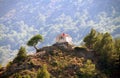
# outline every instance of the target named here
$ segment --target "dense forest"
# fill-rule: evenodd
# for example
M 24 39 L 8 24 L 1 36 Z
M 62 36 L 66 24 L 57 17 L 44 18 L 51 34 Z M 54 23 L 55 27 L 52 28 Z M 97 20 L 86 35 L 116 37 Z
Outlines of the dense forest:
M 58 44 L 56 43 L 50 46 L 48 46 L 41 48 L 37 48 L 36 46 L 39 42 L 43 42 L 44 39 L 43 39 L 42 35 L 39 34 L 34 36 L 29 40 L 28 41 L 27 45 L 29 46 L 33 46 L 36 50 L 36 53 L 31 55 L 27 55 L 26 48 L 23 46 L 21 46 L 16 57 L 5 66 L 7 67 L 2 67 L 0 64 L 0 78 L 119 78 L 120 76 L 119 64 L 120 48 L 120 38 L 112 38 L 112 37 L 108 32 L 104 33 L 101 33 L 93 29 L 92 28 L 90 32 L 88 35 L 87 34 L 83 40 L 83 44 L 79 46 L 71 45 L 67 43 Z

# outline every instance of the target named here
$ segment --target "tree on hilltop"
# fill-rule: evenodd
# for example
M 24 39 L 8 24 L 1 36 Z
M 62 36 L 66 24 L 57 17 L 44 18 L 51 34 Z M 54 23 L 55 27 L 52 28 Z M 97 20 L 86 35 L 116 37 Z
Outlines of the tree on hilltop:
M 97 31 L 93 29 L 91 29 L 91 32 L 85 37 L 83 41 L 85 42 L 85 46 L 90 49 L 93 48 L 94 44 L 95 44 L 96 40 Z
M 43 39 L 42 35 L 39 34 L 34 36 L 27 42 L 28 47 L 29 46 L 33 46 L 36 50 L 37 53 L 38 49 L 36 46 L 38 43 L 38 42 L 42 42 L 43 40 Z
M 17 55 L 15 59 L 13 60 L 15 61 L 19 61 L 25 58 L 26 56 L 27 58 L 27 55 L 25 47 L 21 46 Z

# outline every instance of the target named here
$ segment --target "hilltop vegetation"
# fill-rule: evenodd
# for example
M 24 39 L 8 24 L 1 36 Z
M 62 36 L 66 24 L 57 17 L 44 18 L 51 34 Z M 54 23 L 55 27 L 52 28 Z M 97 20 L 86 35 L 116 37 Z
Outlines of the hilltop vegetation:
M 84 38 L 84 44 L 82 47 L 70 45 L 68 43 L 54 44 L 53 45 L 44 47 L 39 49 L 37 47 L 36 53 L 31 55 L 26 55 L 26 51 L 25 47 L 22 46 L 19 50 L 19 51 L 16 57 L 13 61 L 9 62 L 7 66 L 5 67 L 0 67 L 0 78 L 119 78 L 119 64 L 120 46 L 120 40 L 119 38 L 115 39 L 113 39 L 111 35 L 108 33 L 100 33 L 93 29 L 92 29 L 90 33 Z M 37 41 L 32 38 L 36 37 L 34 35 L 28 42 L 30 45 L 32 41 L 32 46 L 33 46 L 37 45 L 38 41 L 42 39 L 43 39 L 41 35 L 40 38 L 37 38 Z
M 43 37 L 39 34 L 34 36 L 27 42 L 28 47 L 29 46 L 33 46 L 36 50 L 37 53 L 37 49 L 38 50 L 36 46 L 38 43 L 38 42 L 42 42 L 43 41 Z
M 109 33 L 100 33 L 96 31 L 93 29 L 92 29 L 90 33 L 90 34 L 87 35 L 84 39 L 85 44 L 87 47 L 88 48 L 93 50 L 95 52 L 92 52 L 96 55 L 97 61 L 98 66 L 101 71 L 106 74 L 110 76 L 117 71 L 118 73 L 119 65 L 120 47 L 120 38 L 114 39 L 112 37 Z

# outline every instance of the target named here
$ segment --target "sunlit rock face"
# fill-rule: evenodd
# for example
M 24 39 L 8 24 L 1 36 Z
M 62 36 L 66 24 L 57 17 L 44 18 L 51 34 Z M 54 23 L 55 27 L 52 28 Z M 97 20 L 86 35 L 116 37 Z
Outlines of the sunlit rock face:
M 33 53 L 34 51 L 35 53 L 34 48 L 26 46 L 28 40 L 34 35 L 39 34 L 43 35 L 44 39 L 44 42 L 37 46 L 41 48 L 42 47 L 48 45 L 54 44 L 56 36 L 62 32 L 68 33 L 72 38 L 73 43 L 77 45 L 79 45 L 86 34 L 89 33 L 90 29 L 93 28 L 101 32 L 107 32 L 111 33 L 114 37 L 119 37 L 120 29 L 120 0 L 23 0 L 25 1 L 19 0 L 1 0 L 0 3 L 0 63 L 4 64 L 5 65 L 9 60 L 7 59 L 13 59 L 17 53 L 19 48 L 22 45 L 27 47 L 26 48 L 28 53 Z

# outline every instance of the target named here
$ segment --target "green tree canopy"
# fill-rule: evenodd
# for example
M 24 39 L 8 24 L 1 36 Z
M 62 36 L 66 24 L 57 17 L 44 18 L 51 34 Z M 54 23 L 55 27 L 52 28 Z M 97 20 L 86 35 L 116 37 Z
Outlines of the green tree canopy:
M 27 42 L 28 47 L 29 46 L 35 46 L 33 47 L 37 50 L 36 51 L 38 50 L 36 46 L 38 43 L 38 42 L 42 42 L 43 40 L 43 39 L 42 35 L 39 34 L 34 36 Z
M 113 74 L 115 69 L 115 71 L 119 68 L 119 64 L 120 48 L 120 38 L 118 38 L 114 40 L 113 39 L 112 37 L 108 32 L 103 34 L 103 33 L 96 32 L 93 28 L 90 33 L 84 38 L 85 46 L 88 48 L 92 48 L 90 49 L 94 50 L 95 55 L 97 55 L 98 62 L 97 60 L 98 65 L 100 68 L 100 70 L 109 76 L 112 72 Z
M 120 38 L 116 38 L 115 41 L 115 47 L 117 55 L 119 55 L 120 57 Z
M 120 56 L 120 38 L 115 38 L 115 45 L 114 43 L 115 47 L 115 51 L 114 55 L 112 59 L 113 59 L 113 63 L 111 64 L 114 64 L 112 67 L 115 69 L 119 70 L 120 60 L 119 62 Z M 113 67 L 113 66 L 114 66 L 115 67 Z
M 103 53 L 100 55 L 107 56 L 105 57 L 109 59 L 108 61 L 112 61 L 110 59 L 115 58 L 114 57 L 115 51 L 114 42 L 111 35 L 109 33 L 105 33 L 103 36 L 102 40 L 101 41 L 100 48 L 101 48 L 100 52 Z
M 91 32 L 85 37 L 83 41 L 85 42 L 86 47 L 90 49 L 91 47 L 92 49 L 94 45 L 96 41 L 96 39 L 97 31 L 93 29 L 91 29 Z
M 93 47 L 93 50 L 96 51 L 100 51 L 101 48 L 100 47 L 101 41 L 103 37 L 103 34 L 98 32 L 96 36 L 96 41 Z
M 100 56 L 99 57 L 99 62 L 98 60 L 99 66 L 102 70 L 104 73 L 105 71 L 105 73 L 110 75 L 113 71 L 115 63 L 114 65 L 115 61 L 115 59 L 119 57 L 118 56 L 115 49 L 115 45 L 114 41 L 112 37 L 109 33 L 105 33 L 103 36 L 99 45 L 99 50 L 98 51 Z

